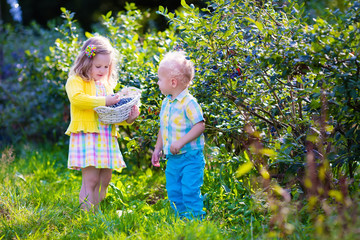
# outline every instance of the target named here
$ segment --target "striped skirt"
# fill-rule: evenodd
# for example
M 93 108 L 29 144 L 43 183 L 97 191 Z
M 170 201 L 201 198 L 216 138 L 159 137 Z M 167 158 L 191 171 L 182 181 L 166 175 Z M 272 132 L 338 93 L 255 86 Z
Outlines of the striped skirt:
M 126 166 L 119 148 L 119 145 L 116 137 L 111 136 L 111 130 L 114 125 L 109 125 L 103 124 L 99 122 L 99 133 L 85 133 L 81 132 L 77 133 L 71 133 L 69 147 L 68 168 L 78 170 L 89 166 L 93 166 L 96 168 L 106 168 L 113 169 L 119 171 Z

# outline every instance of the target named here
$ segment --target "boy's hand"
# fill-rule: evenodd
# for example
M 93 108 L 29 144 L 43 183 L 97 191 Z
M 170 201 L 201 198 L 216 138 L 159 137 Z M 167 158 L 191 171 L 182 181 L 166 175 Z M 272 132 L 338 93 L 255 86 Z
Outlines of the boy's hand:
M 175 155 L 179 153 L 181 149 L 184 145 L 179 141 L 181 140 L 178 140 L 171 144 L 170 148 L 170 152 Z
M 130 115 L 129 113 L 129 118 L 125 121 L 130 124 L 130 123 L 134 122 L 139 115 L 140 114 L 138 106 L 134 105 L 131 110 Z
M 160 163 L 159 162 L 161 154 L 161 149 L 160 151 L 155 149 L 152 155 L 152 159 L 151 159 L 153 166 L 158 167 L 160 167 Z
M 175 155 L 179 153 L 181 149 L 182 148 L 188 143 L 200 136 L 203 132 L 205 128 L 205 125 L 204 121 L 200 121 L 193 126 L 190 131 L 178 140 L 172 143 L 170 147 L 170 152 Z

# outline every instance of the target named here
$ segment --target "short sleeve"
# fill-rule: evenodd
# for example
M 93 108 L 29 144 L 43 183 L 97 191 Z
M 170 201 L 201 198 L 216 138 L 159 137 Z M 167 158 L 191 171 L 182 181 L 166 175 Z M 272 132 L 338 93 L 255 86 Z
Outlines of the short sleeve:
M 200 106 L 195 99 L 191 99 L 186 106 L 186 111 L 185 109 L 186 115 L 186 116 L 190 121 L 193 125 L 194 125 L 199 122 L 204 121 L 203 113 L 201 108 Z

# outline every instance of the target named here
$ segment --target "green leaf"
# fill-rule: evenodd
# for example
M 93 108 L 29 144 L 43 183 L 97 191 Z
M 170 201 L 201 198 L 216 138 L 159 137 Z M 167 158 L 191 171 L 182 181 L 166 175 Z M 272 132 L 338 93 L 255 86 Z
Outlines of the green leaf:
M 146 171 L 146 176 L 148 177 L 152 177 L 153 174 L 151 168 L 147 168 Z
M 136 34 L 133 36 L 132 43 L 136 43 L 134 42 L 138 41 L 139 37 L 139 36 L 140 35 Z
M 89 32 L 85 32 L 85 36 L 88 38 L 94 37 L 92 36 L 94 35 Z
M 287 133 L 290 134 L 291 134 L 292 130 L 291 126 L 290 126 L 288 127 L 287 128 Z
M 159 6 L 159 12 L 164 13 L 164 7 L 163 6 Z
M 106 14 L 106 18 L 110 18 L 112 14 L 112 11 L 110 11 Z
M 343 202 L 343 195 L 340 191 L 336 190 L 330 190 L 329 192 L 329 196 L 330 196 L 334 198 L 335 198 L 335 200 L 341 203 Z
M 246 151 L 244 151 L 244 155 L 246 160 L 249 161 L 250 161 L 250 159 Z
M 189 9 L 190 8 L 189 5 L 188 6 L 185 0 L 181 0 L 181 4 L 184 8 Z
M 266 148 L 262 148 L 260 152 L 264 155 L 268 156 L 269 157 L 275 157 L 277 154 L 274 150 Z
M 244 18 L 255 24 L 260 31 L 264 30 L 263 29 L 263 24 L 248 17 L 246 17 Z
M 252 162 L 248 161 L 250 162 L 246 162 L 246 163 L 241 165 L 236 172 L 236 177 L 238 178 L 249 172 L 253 167 L 254 166 Z
M 62 13 L 66 13 L 66 8 L 62 7 L 60 9 Z

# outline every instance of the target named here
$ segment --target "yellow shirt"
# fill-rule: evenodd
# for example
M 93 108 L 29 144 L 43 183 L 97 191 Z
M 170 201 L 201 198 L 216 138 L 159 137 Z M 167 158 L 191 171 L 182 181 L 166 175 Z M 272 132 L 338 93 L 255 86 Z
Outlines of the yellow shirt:
M 65 86 L 66 90 L 70 103 L 70 113 L 71 119 L 70 124 L 65 134 L 69 135 L 72 133 L 77 133 L 81 131 L 85 133 L 93 132 L 97 133 L 99 132 L 98 125 L 98 117 L 94 109 L 95 107 L 102 106 L 106 106 L 105 96 L 96 96 L 96 87 L 94 81 L 84 81 L 81 77 L 77 76 L 70 76 Z M 109 84 L 105 84 L 107 94 L 112 94 L 113 90 Z M 112 136 L 118 137 L 119 135 L 114 126 L 112 129 Z M 121 123 L 116 125 L 129 125 L 125 120 Z

